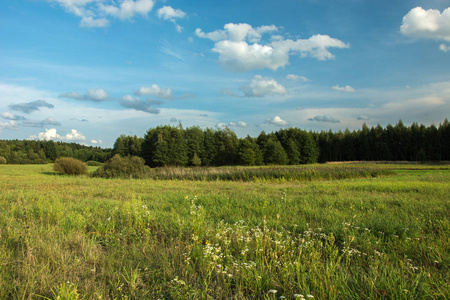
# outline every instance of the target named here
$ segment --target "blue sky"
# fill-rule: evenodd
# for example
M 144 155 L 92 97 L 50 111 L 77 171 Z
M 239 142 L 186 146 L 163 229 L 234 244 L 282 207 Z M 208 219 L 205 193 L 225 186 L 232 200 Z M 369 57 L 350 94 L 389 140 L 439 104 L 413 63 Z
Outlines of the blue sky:
M 143 136 L 149 128 L 163 124 L 217 128 L 228 126 L 240 136 L 256 136 L 263 130 L 269 132 L 288 127 L 297 127 L 313 131 L 359 129 L 364 122 L 370 126 L 394 124 L 400 119 L 405 123 L 438 124 L 450 116 L 450 4 L 449 0 L 393 1 L 343 0 L 214 1 L 140 0 L 7 0 L 0 2 L 0 139 L 52 139 L 110 148 L 120 134 Z

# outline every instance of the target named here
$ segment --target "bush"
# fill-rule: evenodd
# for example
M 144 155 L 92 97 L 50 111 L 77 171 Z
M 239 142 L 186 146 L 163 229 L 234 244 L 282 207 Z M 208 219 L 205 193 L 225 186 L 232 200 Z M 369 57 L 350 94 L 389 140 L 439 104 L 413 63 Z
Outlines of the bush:
M 93 173 L 93 177 L 112 178 L 142 178 L 148 176 L 150 169 L 149 167 L 145 165 L 145 162 L 143 158 L 135 156 L 129 156 L 123 157 L 117 154 L 106 162 Z
M 90 166 L 100 166 L 103 164 L 97 161 L 95 161 L 89 160 L 91 161 L 87 161 L 87 165 Z
M 5 158 L 0 156 L 0 164 L 6 164 L 6 162 L 7 162 Z
M 87 174 L 88 170 L 87 165 L 81 161 L 80 160 L 68 157 L 63 157 L 55 160 L 54 166 L 54 170 L 62 174 L 73 175 L 82 175 Z

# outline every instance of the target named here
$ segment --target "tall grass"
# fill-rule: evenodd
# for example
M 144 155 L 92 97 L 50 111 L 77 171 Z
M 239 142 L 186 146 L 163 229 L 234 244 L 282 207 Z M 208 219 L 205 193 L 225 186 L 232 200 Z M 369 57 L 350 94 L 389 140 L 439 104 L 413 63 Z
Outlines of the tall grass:
M 2 166 L 0 172 L 0 299 L 175 299 L 296 299 L 404 299 L 449 299 L 450 227 L 450 169 L 403 171 L 399 175 L 379 178 L 332 180 L 251 181 L 125 180 L 54 176 L 50 166 Z
M 314 166 L 299 166 L 295 167 L 291 166 L 243 167 L 197 167 L 193 168 L 177 167 L 166 167 L 149 169 L 144 177 L 157 180 L 181 180 L 204 181 L 214 181 L 218 180 L 229 181 L 271 181 L 275 180 L 280 181 L 293 181 L 330 180 L 360 178 L 366 178 L 388 176 L 395 173 L 391 170 L 383 169 L 383 168 L 355 166 L 334 166 L 316 165 Z

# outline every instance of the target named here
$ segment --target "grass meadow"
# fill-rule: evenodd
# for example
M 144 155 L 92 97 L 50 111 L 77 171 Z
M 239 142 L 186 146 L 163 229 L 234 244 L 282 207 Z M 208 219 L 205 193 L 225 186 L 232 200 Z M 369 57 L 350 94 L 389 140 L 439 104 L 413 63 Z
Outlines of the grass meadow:
M 322 172 L 324 176 L 259 176 L 255 173 L 245 178 L 195 177 L 172 176 L 149 179 L 108 179 L 57 175 L 50 165 L 0 165 L 0 299 L 450 299 L 450 166 L 409 165 L 297 166 L 286 173 L 307 173 Z M 345 170 L 358 176 L 330 176 Z M 369 172 L 360 172 L 360 168 L 369 168 Z M 190 171 L 166 171 L 171 174 Z

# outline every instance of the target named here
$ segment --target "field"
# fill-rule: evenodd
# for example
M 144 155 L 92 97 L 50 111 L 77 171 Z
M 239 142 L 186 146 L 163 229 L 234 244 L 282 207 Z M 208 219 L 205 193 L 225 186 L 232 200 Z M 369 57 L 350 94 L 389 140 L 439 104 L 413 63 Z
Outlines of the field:
M 0 165 L 0 299 L 284 299 L 450 299 L 450 166 L 398 165 L 307 166 L 284 170 L 288 173 L 323 174 L 319 176 L 282 176 L 269 178 L 252 173 L 251 177 L 199 178 L 169 175 L 170 179 L 108 179 L 56 175 L 51 165 Z M 350 173 L 355 175 L 327 176 Z

